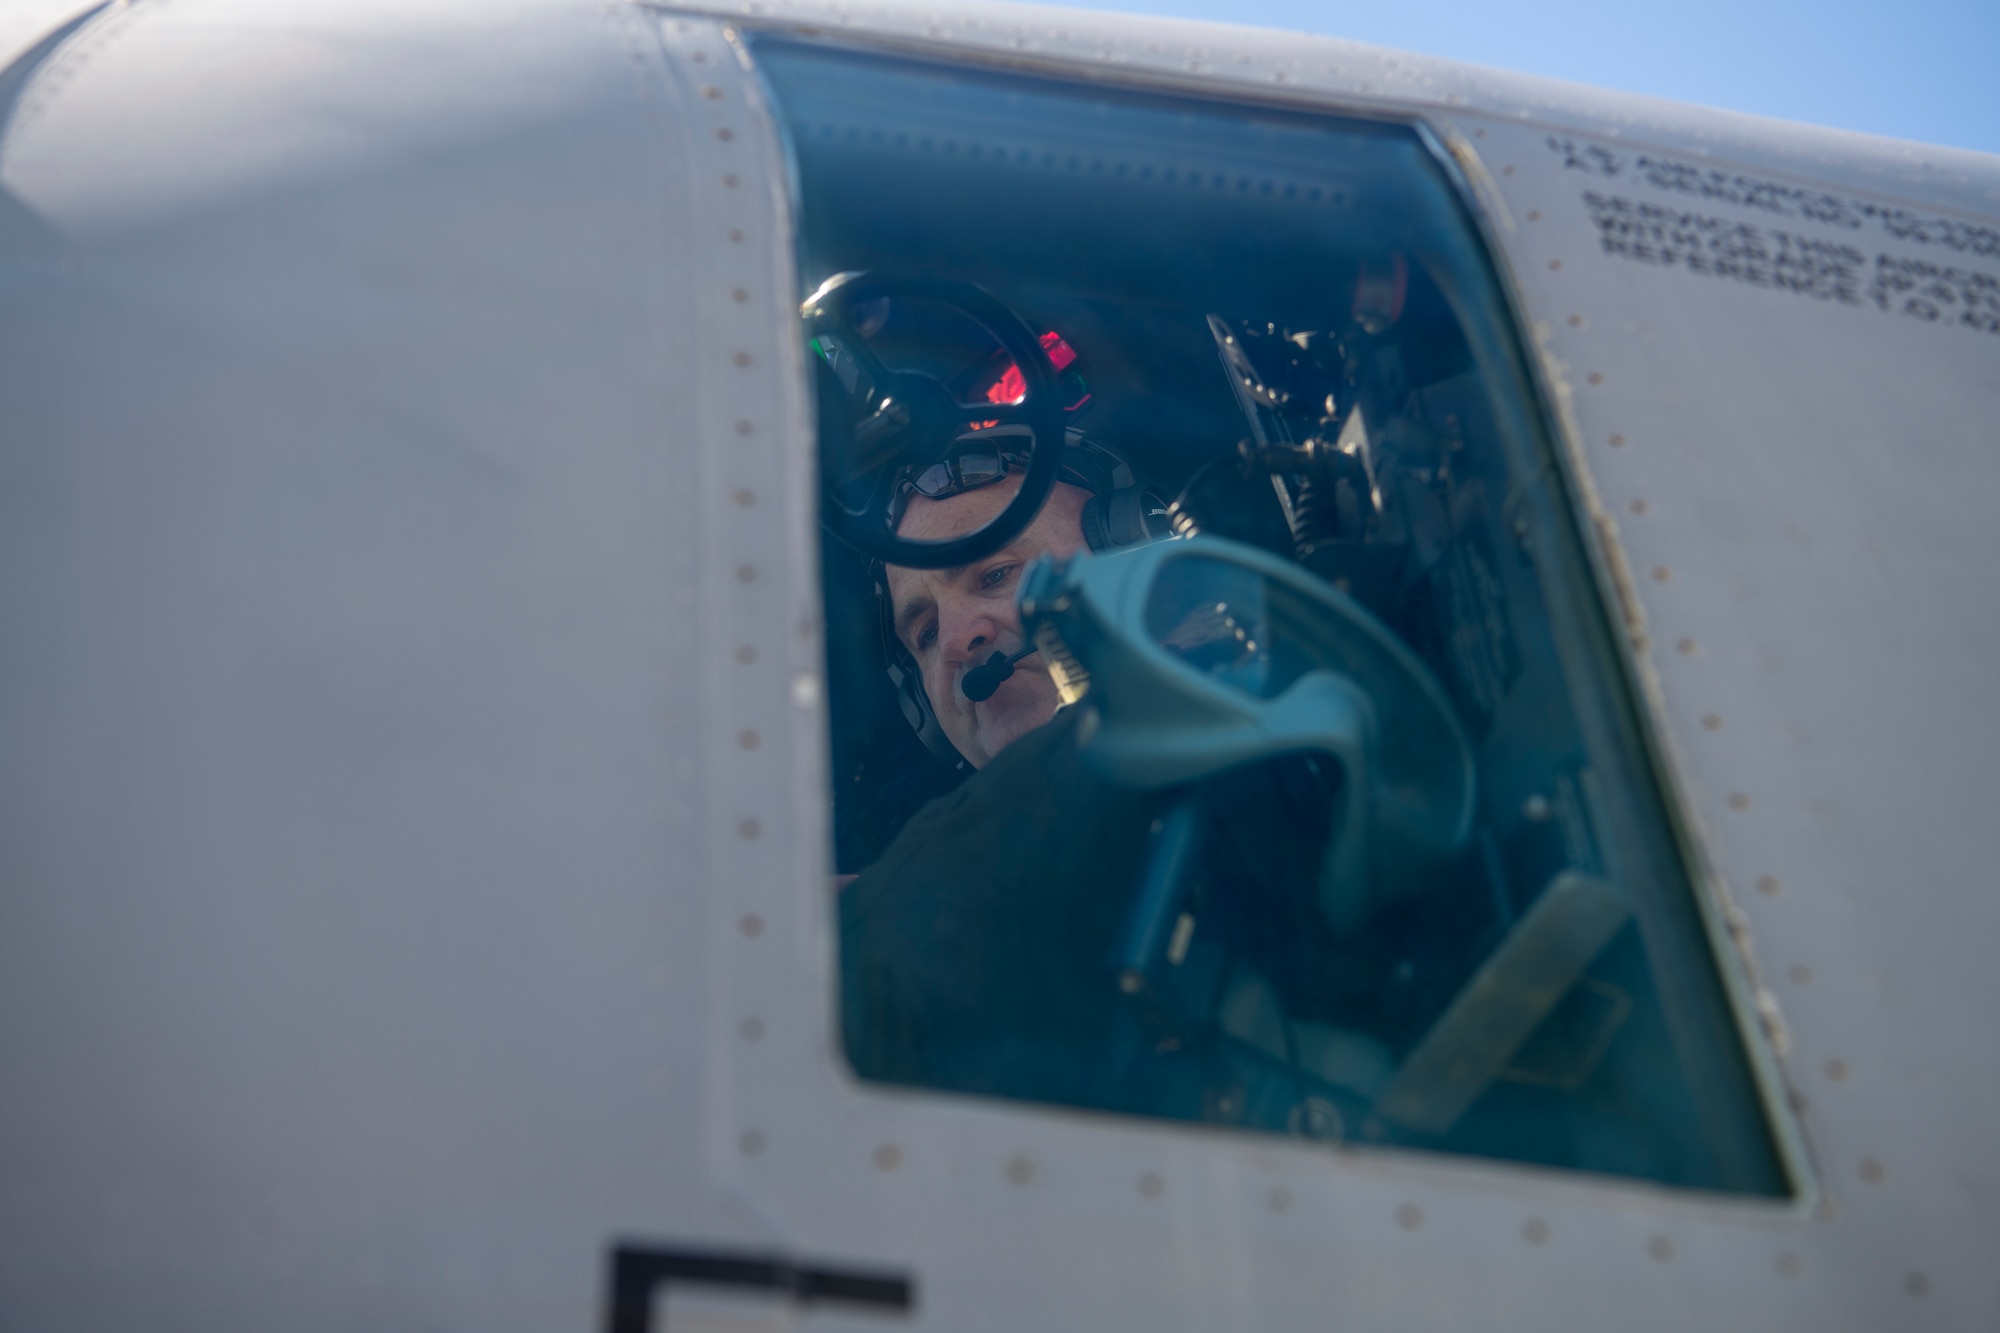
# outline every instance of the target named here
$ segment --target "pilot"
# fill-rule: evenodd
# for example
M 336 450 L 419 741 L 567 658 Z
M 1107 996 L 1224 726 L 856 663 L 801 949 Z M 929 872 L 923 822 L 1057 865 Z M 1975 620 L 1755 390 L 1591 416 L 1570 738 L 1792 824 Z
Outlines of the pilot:
M 920 733 L 935 752 L 979 770 L 969 781 L 919 811 L 881 857 L 840 894 L 846 1042 L 850 1059 L 865 1078 L 1107 1107 L 1128 1100 L 1103 1066 L 1116 1006 L 1103 978 L 1102 953 L 1124 907 L 1125 876 L 1108 870 L 1135 865 L 1143 855 L 1149 816 L 1144 796 L 1096 780 L 1075 758 L 1075 710 L 1061 711 L 1053 678 L 1025 640 L 1015 598 L 1022 572 L 1037 558 L 1129 545 L 1163 533 L 1164 513 L 1120 455 L 1071 431 L 1060 479 L 1034 521 L 1003 549 L 958 569 L 887 568 L 883 581 L 894 676 Z M 1019 491 L 1025 459 L 1001 427 L 962 436 L 943 461 L 900 479 L 893 519 L 903 537 L 935 541 L 983 528 Z M 1020 658 L 986 699 L 966 698 L 965 679 L 997 655 Z
M 937 571 L 889 566 L 884 573 L 895 639 L 913 660 L 944 737 L 971 768 L 983 768 L 1007 745 L 1053 718 L 1059 702 L 1055 685 L 1037 653 L 1026 654 L 989 697 L 975 702 L 963 690 L 965 673 L 988 663 L 995 651 L 1013 658 L 1025 645 L 1015 597 L 1022 570 L 1043 554 L 1064 560 L 1086 547 L 1079 519 L 1090 494 L 1073 484 L 1058 482 L 1036 519 L 1006 547 L 967 566 Z M 1022 482 L 1017 470 L 987 486 L 934 499 L 917 493 L 899 522 L 899 535 L 919 540 L 938 540 L 982 527 L 1010 502 Z
M 1114 550 L 1165 536 L 1165 510 L 1120 455 L 1071 431 L 1058 484 L 1032 523 L 1000 551 L 955 569 L 886 568 L 881 583 L 892 668 L 913 724 L 935 753 L 978 770 L 966 783 L 917 812 L 884 853 L 840 894 L 844 1035 L 848 1058 L 861 1076 L 882 1081 L 1186 1119 L 1240 1119 L 1255 1112 L 1239 1069 L 1207 1048 L 1166 1039 L 1119 997 L 1107 970 L 1108 949 L 1125 921 L 1136 866 L 1143 865 L 1158 804 L 1152 795 L 1103 780 L 1077 758 L 1081 709 L 1061 709 L 1054 679 L 1025 638 L 1015 597 L 1023 573 L 1037 558 Z M 1018 493 L 1026 460 L 1002 436 L 970 431 L 941 461 L 899 478 L 891 518 L 902 537 L 936 542 L 982 529 Z M 1224 1030 L 1279 1029 L 1270 979 L 1246 971 L 1231 981 Z M 1277 883 L 1300 877 L 1289 860 L 1317 852 L 1317 841 L 1307 837 L 1231 851 L 1258 878 Z M 1323 956 L 1315 940 L 1287 939 L 1261 949 L 1282 974 L 1285 954 L 1296 953 L 1306 972 Z M 1244 806 L 1278 809 L 1283 794 L 1252 774 L 1233 783 Z M 1293 813 L 1288 824 L 1310 827 L 1315 815 Z M 1246 809 L 1230 822 L 1256 828 Z
M 883 577 L 891 656 L 903 658 L 891 667 L 919 733 L 940 757 L 982 769 L 1006 746 L 1053 718 L 1059 702 L 1054 682 L 1039 655 L 1025 642 L 1015 599 L 1021 573 L 1041 555 L 1064 560 L 1083 550 L 1113 550 L 1165 536 L 1166 505 L 1141 485 L 1130 463 L 1115 452 L 1071 430 L 1059 479 L 1034 521 L 1003 549 L 965 566 L 937 571 L 888 566 Z M 899 537 L 935 542 L 981 529 L 1004 509 L 1021 487 L 1025 455 L 1008 446 L 1026 443 L 1004 426 L 965 434 L 946 458 L 899 479 L 891 517 Z M 982 667 L 986 682 L 965 679 Z

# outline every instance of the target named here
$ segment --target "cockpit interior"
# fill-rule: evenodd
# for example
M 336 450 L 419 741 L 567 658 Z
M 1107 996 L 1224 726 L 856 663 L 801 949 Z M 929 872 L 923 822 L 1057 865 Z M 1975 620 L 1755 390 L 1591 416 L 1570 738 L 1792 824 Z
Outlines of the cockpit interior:
M 1720 974 L 1550 431 L 1473 195 L 1422 127 L 1184 99 L 764 39 L 757 60 L 787 131 L 796 185 L 801 321 L 819 420 L 835 884 L 842 903 L 841 1001 L 849 1061 L 860 1078 L 954 1095 L 1196 1122 L 1225 1130 L 1527 1162 L 1708 1190 L 1780 1196 L 1789 1190 L 1743 1049 L 1740 1008 Z M 1007 539 L 930 554 L 898 544 L 894 504 L 934 476 L 968 488 L 991 457 L 1030 495 L 1045 477 L 1136 496 L 1149 515 L 1144 534 L 1018 571 L 1019 656 L 990 668 L 1048 671 L 1064 704 L 1048 725 L 979 767 L 912 722 L 910 671 L 884 603 L 887 567 L 975 563 Z M 1130 474 L 1095 483 L 1071 460 L 1084 442 Z

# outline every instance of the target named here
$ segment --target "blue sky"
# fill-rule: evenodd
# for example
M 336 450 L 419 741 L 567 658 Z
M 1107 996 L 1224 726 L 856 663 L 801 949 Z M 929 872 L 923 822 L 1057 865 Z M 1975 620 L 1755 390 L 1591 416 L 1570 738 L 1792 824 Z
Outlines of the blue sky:
M 1344 0 L 1082 0 L 1068 7 L 1166 15 L 1319 33 L 1481 64 L 1730 109 L 2000 154 L 2000 0 L 1821 0 L 1653 0 L 1652 4 L 1617 0 L 1379 0 L 1371 5 Z

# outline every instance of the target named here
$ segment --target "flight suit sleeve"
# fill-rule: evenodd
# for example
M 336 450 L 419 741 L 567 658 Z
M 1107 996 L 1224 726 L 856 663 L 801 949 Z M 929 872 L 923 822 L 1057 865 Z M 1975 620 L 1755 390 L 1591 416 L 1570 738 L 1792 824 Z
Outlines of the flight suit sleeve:
M 1078 759 L 1074 708 L 1012 745 L 959 789 L 920 810 L 879 860 L 841 894 L 842 1027 L 849 1059 L 863 1078 L 1077 1104 L 1106 1105 L 1103 1052 L 1115 1017 L 1115 988 L 1105 960 L 1139 871 L 1149 821 L 1148 798 L 1100 780 Z

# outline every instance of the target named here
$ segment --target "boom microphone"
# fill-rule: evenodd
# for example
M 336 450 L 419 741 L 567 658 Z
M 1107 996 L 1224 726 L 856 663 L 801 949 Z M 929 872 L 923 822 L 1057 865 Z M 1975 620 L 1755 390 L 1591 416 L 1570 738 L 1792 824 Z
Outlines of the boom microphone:
M 968 670 L 961 680 L 961 691 L 969 701 L 976 703 L 989 699 L 1014 672 L 1017 661 L 1039 650 L 1031 644 L 1010 656 L 998 651 L 994 652 L 985 664 Z

